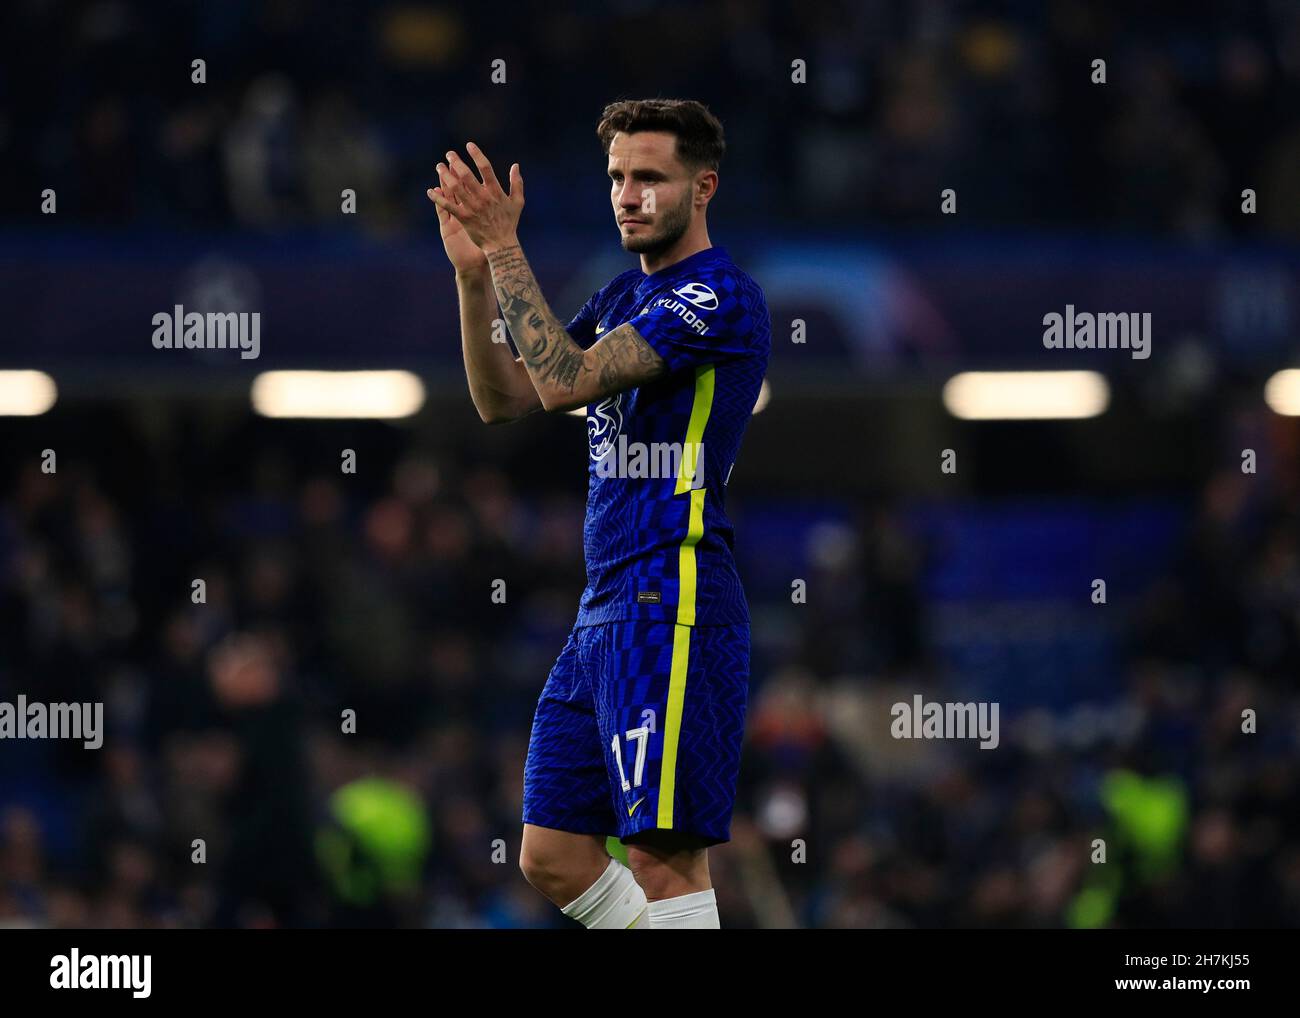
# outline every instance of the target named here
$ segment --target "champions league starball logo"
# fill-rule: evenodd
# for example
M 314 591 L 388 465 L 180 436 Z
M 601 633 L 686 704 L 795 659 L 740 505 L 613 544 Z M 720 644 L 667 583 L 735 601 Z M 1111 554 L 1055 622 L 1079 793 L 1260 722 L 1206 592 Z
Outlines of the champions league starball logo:
M 587 425 L 591 458 L 598 461 L 608 454 L 615 444 L 623 423 L 621 411 L 621 392 L 605 399 L 595 406 L 592 412 L 587 415 Z

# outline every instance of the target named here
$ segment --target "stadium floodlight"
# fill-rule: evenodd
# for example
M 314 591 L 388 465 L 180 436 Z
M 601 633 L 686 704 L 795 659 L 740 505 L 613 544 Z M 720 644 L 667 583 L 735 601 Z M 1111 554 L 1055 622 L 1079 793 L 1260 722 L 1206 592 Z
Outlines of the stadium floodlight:
M 1264 387 L 1264 399 L 1269 408 L 1279 415 L 1290 416 L 1300 416 L 1300 369 L 1283 369 L 1270 376 Z
M 1078 419 L 1099 416 L 1109 404 L 1109 385 L 1100 373 L 1083 370 L 1057 371 L 964 372 L 951 377 L 943 388 L 943 404 L 953 416 L 967 420 Z
M 264 372 L 255 377 L 251 390 L 251 399 L 254 410 L 263 416 L 284 418 L 391 419 L 408 417 L 418 412 L 425 402 L 425 389 L 419 378 L 411 372 L 399 370 L 341 371 L 302 371 L 278 370 Z
M 2 370 L 0 374 L 0 416 L 35 416 L 43 414 L 50 410 L 57 400 L 57 389 L 54 380 L 49 374 L 36 370 Z

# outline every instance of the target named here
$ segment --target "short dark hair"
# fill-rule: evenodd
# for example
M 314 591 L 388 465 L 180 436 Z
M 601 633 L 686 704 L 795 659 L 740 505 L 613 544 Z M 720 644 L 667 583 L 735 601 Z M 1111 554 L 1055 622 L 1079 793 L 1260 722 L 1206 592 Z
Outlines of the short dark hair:
M 685 164 L 717 170 L 726 149 L 722 124 L 703 103 L 693 100 L 669 99 L 619 100 L 606 106 L 597 127 L 597 134 L 607 155 L 616 132 L 633 133 L 639 131 L 663 131 L 673 133 L 677 139 L 676 154 Z

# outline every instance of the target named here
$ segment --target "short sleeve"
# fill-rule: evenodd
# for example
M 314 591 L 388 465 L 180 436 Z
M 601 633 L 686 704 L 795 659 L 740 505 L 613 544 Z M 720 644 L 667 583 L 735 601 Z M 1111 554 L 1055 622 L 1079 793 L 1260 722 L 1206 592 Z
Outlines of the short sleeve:
M 595 306 L 599 292 L 589 299 L 579 310 L 566 326 L 566 330 L 571 338 L 584 350 L 595 342 L 595 327 L 599 316 Z
M 702 364 L 719 362 L 750 354 L 756 327 L 755 317 L 742 297 L 735 279 L 726 275 L 715 275 L 705 281 L 687 282 L 653 300 L 642 313 L 632 318 L 629 323 L 663 359 L 672 373 Z

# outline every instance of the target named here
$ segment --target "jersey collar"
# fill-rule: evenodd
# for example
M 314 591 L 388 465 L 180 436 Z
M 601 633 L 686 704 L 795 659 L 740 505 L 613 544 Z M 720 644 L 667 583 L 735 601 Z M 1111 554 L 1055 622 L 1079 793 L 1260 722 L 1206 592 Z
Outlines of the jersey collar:
M 726 259 L 727 255 L 725 248 L 715 245 L 704 249 L 682 260 L 653 273 L 649 274 L 642 273 L 641 283 L 657 283 L 678 273 L 698 268 L 702 264 L 720 258 Z

